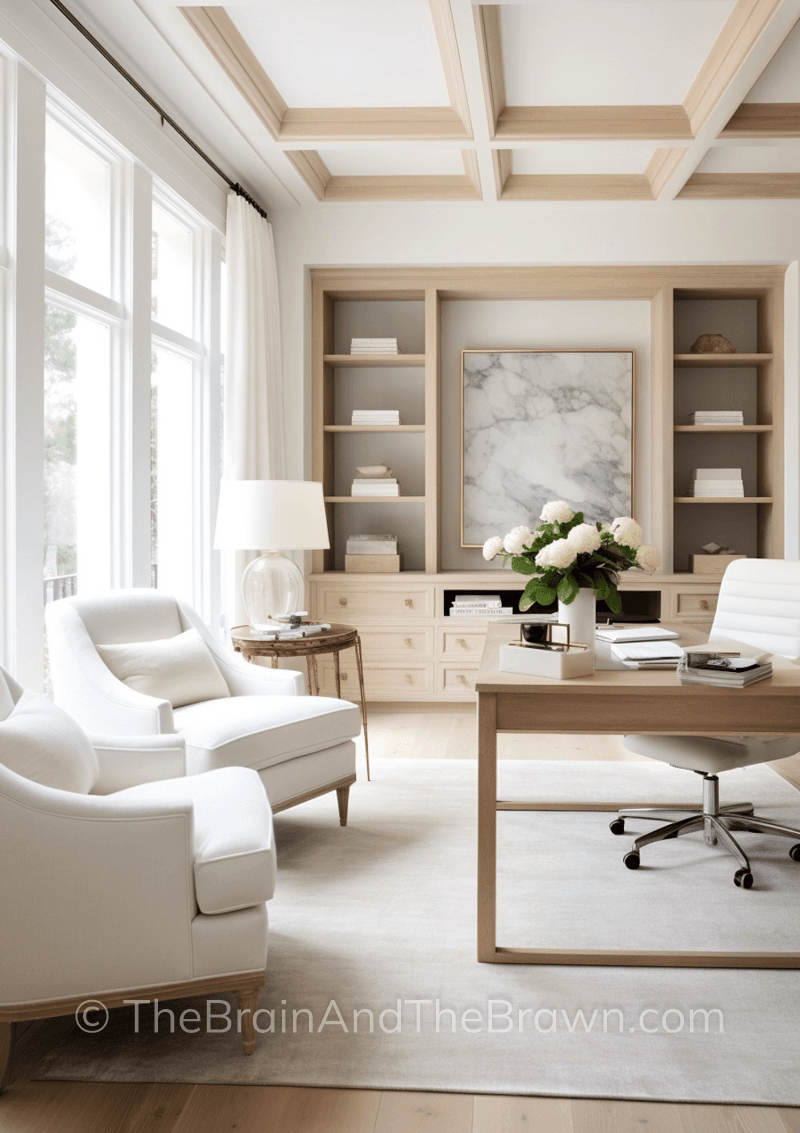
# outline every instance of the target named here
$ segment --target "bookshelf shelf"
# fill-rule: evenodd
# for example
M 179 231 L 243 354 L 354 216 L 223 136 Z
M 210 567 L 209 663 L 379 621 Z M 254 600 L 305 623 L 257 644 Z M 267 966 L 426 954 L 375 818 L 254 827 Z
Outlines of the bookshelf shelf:
M 773 359 L 773 354 L 769 353 L 704 354 L 676 353 L 674 357 L 674 366 L 682 368 L 748 368 L 757 367 L 770 363 Z
M 325 354 L 323 360 L 326 365 L 335 368 L 393 367 L 425 367 L 425 354 L 395 354 L 359 355 L 349 355 Z

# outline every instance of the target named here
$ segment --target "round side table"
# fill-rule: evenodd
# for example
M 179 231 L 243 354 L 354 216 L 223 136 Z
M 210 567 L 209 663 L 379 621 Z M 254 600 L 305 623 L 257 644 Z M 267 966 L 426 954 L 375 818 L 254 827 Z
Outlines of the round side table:
M 319 695 L 319 681 L 316 659 L 319 654 L 332 653 L 334 658 L 337 697 L 341 698 L 340 651 L 351 647 L 355 650 L 360 692 L 360 702 L 365 744 L 367 779 L 370 779 L 366 702 L 365 698 L 361 644 L 359 633 L 355 627 L 342 624 L 332 624 L 330 630 L 295 639 L 281 640 L 266 639 L 252 634 L 248 626 L 236 626 L 231 631 L 232 647 L 251 663 L 255 657 L 271 657 L 272 668 L 278 668 L 279 658 L 305 657 L 307 666 L 307 681 L 309 695 Z

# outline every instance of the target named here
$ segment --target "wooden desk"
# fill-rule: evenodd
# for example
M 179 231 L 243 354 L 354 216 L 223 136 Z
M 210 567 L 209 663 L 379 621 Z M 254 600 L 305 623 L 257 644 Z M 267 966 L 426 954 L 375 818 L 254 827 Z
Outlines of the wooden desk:
M 330 629 L 307 637 L 284 640 L 267 639 L 252 634 L 248 625 L 236 626 L 230 631 L 234 650 L 241 653 L 246 660 L 252 662 L 255 657 L 266 656 L 271 658 L 272 668 L 277 668 L 280 657 L 305 657 L 307 666 L 307 682 L 309 695 L 319 695 L 319 682 L 316 663 L 316 655 L 330 653 L 334 655 L 337 695 L 341 700 L 341 688 L 339 654 L 344 649 L 353 647 L 355 651 L 360 688 L 361 711 L 365 745 L 367 780 L 370 780 L 366 702 L 365 698 L 361 644 L 360 636 L 356 627 L 342 624 L 331 624 Z
M 515 639 L 518 627 L 495 623 L 489 626 L 477 682 L 478 712 L 478 956 L 479 962 L 572 965 L 800 968 L 800 953 L 776 953 L 521 949 L 496 946 L 497 811 L 508 810 L 614 811 L 630 807 L 660 807 L 663 803 L 622 800 L 613 803 L 509 801 L 497 800 L 497 733 L 650 734 L 800 735 L 800 667 L 775 657 L 773 677 L 744 689 L 729 690 L 708 686 L 680 686 L 673 670 L 600 669 L 590 676 L 561 681 L 499 672 L 498 646 Z M 706 639 L 700 632 L 675 625 L 681 633 L 679 644 L 692 644 Z M 686 805 L 697 808 L 697 798 Z

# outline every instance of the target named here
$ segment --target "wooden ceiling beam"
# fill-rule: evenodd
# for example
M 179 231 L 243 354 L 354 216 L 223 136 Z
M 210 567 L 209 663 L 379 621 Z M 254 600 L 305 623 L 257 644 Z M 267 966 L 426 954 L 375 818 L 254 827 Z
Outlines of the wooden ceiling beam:
M 800 103 L 743 103 L 734 113 L 728 123 L 718 136 L 723 139 L 745 139 L 796 138 L 800 137 Z
M 474 9 L 474 24 L 490 138 L 494 138 L 500 116 L 506 107 L 505 77 L 503 64 L 499 8 L 495 5 L 477 5 Z
M 671 140 L 691 137 L 689 119 L 682 106 L 643 106 L 506 106 L 499 114 L 495 133 L 496 139 L 596 140 L 640 139 L 645 140 Z
M 452 110 L 462 122 L 466 133 L 471 137 L 472 133 L 469 108 L 461 60 L 452 13 L 449 0 L 429 0 L 429 5 Z
M 467 175 L 424 175 L 418 176 L 399 175 L 395 176 L 333 176 L 327 184 L 324 201 L 356 201 L 360 202 L 383 201 L 473 201 L 481 200 L 481 194 Z
M 694 173 L 688 180 L 678 195 L 679 199 L 800 199 L 800 173 L 733 173 Z
M 461 119 L 451 107 L 396 107 L 368 108 L 288 108 L 283 118 L 281 141 L 300 141 L 335 140 L 339 141 L 390 140 L 447 140 L 464 141 L 471 140 L 471 135 Z
M 561 200 L 565 201 L 594 200 L 654 200 L 650 182 L 644 174 L 518 174 L 510 173 L 505 180 L 501 197 L 502 201 L 528 201 Z

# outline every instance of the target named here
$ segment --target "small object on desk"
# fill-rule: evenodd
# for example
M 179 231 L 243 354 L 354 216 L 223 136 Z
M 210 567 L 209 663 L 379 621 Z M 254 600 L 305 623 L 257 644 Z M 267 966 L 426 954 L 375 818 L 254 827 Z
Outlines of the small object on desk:
M 261 640 L 297 640 L 313 635 L 329 631 L 331 627 L 329 623 L 308 623 L 285 621 L 272 621 L 265 624 L 257 630 L 251 628 L 251 637 Z
M 627 667 L 635 669 L 654 668 L 676 668 L 685 654 L 683 649 L 670 640 L 660 642 L 654 641 L 625 644 L 612 644 L 610 651 L 612 655 L 623 662 Z
M 676 632 L 659 626 L 615 626 L 611 625 L 599 627 L 596 631 L 596 636 L 599 640 L 613 643 L 649 641 L 675 639 L 680 635 Z
M 551 648 L 527 646 L 524 642 L 513 642 L 499 647 L 499 669 L 503 672 L 542 677 L 559 680 L 591 675 L 594 671 L 595 661 L 593 651 L 583 644 L 559 645 Z
M 721 687 L 741 688 L 772 676 L 772 666 L 770 654 L 745 646 L 743 651 L 707 643 L 701 646 L 695 646 L 684 650 L 684 657 L 678 669 L 679 684 L 703 684 Z

